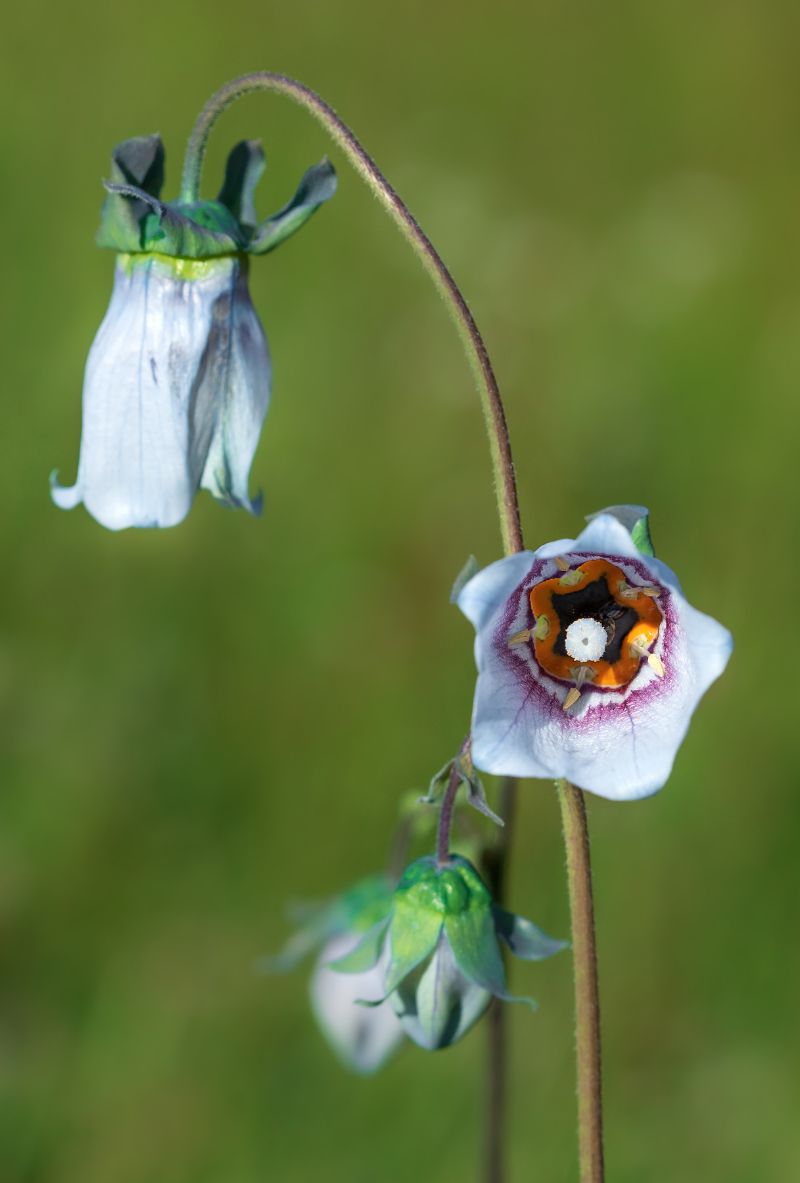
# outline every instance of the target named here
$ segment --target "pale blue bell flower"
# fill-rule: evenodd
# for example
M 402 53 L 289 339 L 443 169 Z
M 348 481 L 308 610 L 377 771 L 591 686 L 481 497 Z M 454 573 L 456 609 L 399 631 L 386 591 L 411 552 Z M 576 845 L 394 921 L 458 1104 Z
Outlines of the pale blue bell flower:
M 83 425 L 76 485 L 65 488 L 51 475 L 52 498 L 59 507 L 69 510 L 81 502 L 98 522 L 111 529 L 176 526 L 185 517 L 200 486 L 226 505 L 260 513 L 261 499 L 248 496 L 249 472 L 270 398 L 271 368 L 266 338 L 248 291 L 249 257 L 269 253 L 300 228 L 336 190 L 336 173 L 327 158 L 306 171 L 292 200 L 259 225 L 253 194 L 266 165 L 259 141 L 240 141 L 229 154 L 223 187 L 216 200 L 162 202 L 159 196 L 164 176 L 164 148 L 156 134 L 127 140 L 115 147 L 97 244 L 118 251 L 111 302 L 88 355 L 83 388 Z
M 259 513 L 261 500 L 250 501 L 247 479 L 270 398 L 271 363 L 266 338 L 248 291 L 246 255 L 233 255 L 204 259 L 183 259 L 152 253 L 118 255 L 111 303 L 89 353 L 84 380 L 82 437 L 77 482 L 69 489 L 51 478 L 53 501 L 66 510 L 82 501 L 91 515 L 109 529 L 174 526 L 187 515 L 198 487 L 206 488 L 222 503 Z
M 637 506 L 614 506 L 595 515 L 577 539 L 564 539 L 499 560 L 471 577 L 457 593 L 458 605 L 476 628 L 475 655 L 478 673 L 472 720 L 472 757 L 476 767 L 491 774 L 537 778 L 564 778 L 583 789 L 616 801 L 647 797 L 663 787 L 700 698 L 725 668 L 734 643 L 728 629 L 688 604 L 676 575 L 654 555 L 647 527 L 647 510 Z

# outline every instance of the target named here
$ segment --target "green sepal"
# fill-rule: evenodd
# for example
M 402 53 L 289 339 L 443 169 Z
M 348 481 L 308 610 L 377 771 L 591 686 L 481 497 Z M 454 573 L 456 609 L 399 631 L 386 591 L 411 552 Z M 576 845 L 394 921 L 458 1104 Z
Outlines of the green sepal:
M 431 953 L 437 943 L 443 924 L 445 907 L 436 860 L 429 855 L 417 860 L 406 869 L 395 892 L 390 931 L 391 958 L 387 971 L 385 986 L 386 995 L 391 994 L 405 977 Z
M 235 253 L 244 249 L 246 238 L 228 209 L 220 203 L 204 201 L 189 203 L 178 200 L 165 204 L 135 186 L 103 182 L 108 191 L 130 201 L 144 201 L 152 210 L 141 220 L 140 243 L 136 248 L 122 247 L 115 242 L 116 249 L 132 249 L 158 253 L 174 257 L 205 258 Z
M 259 965 L 262 971 L 269 973 L 285 972 L 292 969 L 309 953 L 333 937 L 346 933 L 364 933 L 389 916 L 392 907 L 393 885 L 385 875 L 373 875 L 359 881 L 343 893 L 323 903 L 295 905 L 291 908 L 294 920 L 302 926 L 289 939 L 279 954 L 261 959 Z
M 326 156 L 321 162 L 306 171 L 294 196 L 288 204 L 261 224 L 255 232 L 247 248 L 250 253 L 258 255 L 271 251 L 299 229 L 313 214 L 319 206 L 333 196 L 337 187 L 336 171 Z
M 460 783 L 465 786 L 468 803 L 500 826 L 504 825 L 503 820 L 489 808 L 483 784 L 475 772 L 469 747 L 454 759 L 449 761 L 432 779 L 426 796 L 416 799 L 421 804 L 438 805 L 444 796 L 452 769 L 455 766 Z
M 491 895 L 475 869 L 466 859 L 451 855 L 450 867 L 459 880 L 458 907 L 449 909 L 445 919 L 445 931 L 460 971 L 467 980 L 506 1001 L 525 1001 L 535 1008 L 534 1000 L 513 998 L 506 989 L 503 965 L 495 929 Z
M 217 201 L 228 208 L 236 221 L 247 231 L 253 232 L 258 222 L 254 200 L 255 189 L 266 167 L 265 159 L 260 140 L 244 140 L 236 144 L 229 154 L 226 164 L 225 179 Z
M 614 517 L 630 532 L 632 540 L 639 552 L 651 557 L 656 557 L 649 530 L 649 512 L 644 506 L 626 505 L 609 506 L 586 516 L 585 520 L 590 521 L 603 513 Z
M 638 520 L 631 531 L 632 540 L 639 551 L 644 554 L 650 557 L 655 557 L 655 553 L 650 534 L 649 527 L 649 515 Z
M 158 198 L 163 184 L 165 155 L 161 137 L 157 135 L 134 137 L 118 144 L 112 152 L 111 169 L 111 183 L 131 186 L 154 198 Z M 102 207 L 100 227 L 96 236 L 96 245 L 129 252 L 141 250 L 141 220 L 148 211 L 148 203 L 143 200 L 124 196 L 116 192 L 109 192 Z
M 454 583 L 449 597 L 450 603 L 457 603 L 459 595 L 468 582 L 482 569 L 474 556 L 470 555 L 464 566 L 459 573 Z
M 529 920 L 506 910 L 495 903 L 493 909 L 494 924 L 497 934 L 518 958 L 526 960 L 543 960 L 568 947 L 568 942 L 551 938 Z
M 374 925 L 362 938 L 356 947 L 343 957 L 327 963 L 328 967 L 339 972 L 348 973 L 363 973 L 373 968 L 377 963 L 381 955 L 385 936 L 389 921 L 388 916 Z

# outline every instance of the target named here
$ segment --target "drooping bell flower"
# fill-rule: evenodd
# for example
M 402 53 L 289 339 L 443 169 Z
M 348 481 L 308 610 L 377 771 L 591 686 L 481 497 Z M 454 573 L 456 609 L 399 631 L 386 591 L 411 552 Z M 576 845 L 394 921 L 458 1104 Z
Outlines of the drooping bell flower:
M 614 506 L 595 514 L 577 540 L 564 539 L 499 560 L 470 578 L 457 594 L 457 602 L 476 629 L 475 651 L 478 674 L 472 722 L 472 757 L 477 768 L 500 775 L 567 779 L 579 787 L 610 799 L 627 800 L 649 796 L 664 785 L 699 699 L 724 669 L 732 649 L 732 636 L 722 625 L 688 605 L 675 574 L 655 557 L 649 535 L 647 510 L 638 506 Z
M 242 141 L 229 155 L 223 187 L 216 201 L 160 201 L 165 153 L 159 135 L 128 139 L 115 148 L 97 243 L 118 251 L 111 302 L 89 353 L 84 377 L 82 438 L 76 484 L 65 488 L 51 475 L 52 499 L 67 510 L 82 501 L 94 518 L 109 529 L 174 526 L 184 518 L 200 485 L 225 505 L 260 512 L 260 498 L 251 501 L 248 490 L 249 472 L 270 398 L 271 368 L 266 338 L 248 292 L 248 257 L 271 251 L 299 228 L 336 189 L 336 173 L 327 158 L 306 172 L 292 201 L 259 225 L 252 196 L 265 165 L 259 141 Z
M 547 958 L 565 947 L 565 943 L 549 937 L 529 921 L 496 905 L 474 866 L 462 856 L 453 855 L 441 866 L 432 855 L 418 859 L 406 869 L 395 891 L 391 912 L 367 933 L 354 951 L 330 966 L 344 975 L 360 975 L 376 966 L 383 967 L 385 994 L 407 1035 L 426 1050 L 442 1049 L 459 1040 L 484 1013 L 492 995 L 508 1001 L 531 1001 L 511 998 L 507 991 L 499 942 L 502 938 L 516 956 L 532 961 Z M 376 1003 L 361 996 L 368 1008 L 385 1005 L 385 998 Z
M 380 961 L 361 973 L 346 975 L 331 970 L 329 963 L 347 955 L 360 943 L 364 934 L 388 915 L 392 904 L 392 884 L 384 875 L 367 877 L 323 906 L 302 909 L 302 924 L 278 956 L 264 960 L 263 967 L 267 972 L 283 972 L 294 968 L 304 956 L 321 946 L 309 984 L 311 1006 L 318 1025 L 332 1048 L 347 1067 L 361 1074 L 371 1074 L 378 1070 L 398 1047 L 404 1037 L 400 1022 L 388 1003 L 368 1008 L 358 1004 L 361 999 L 380 1000 L 384 993 L 384 963 Z

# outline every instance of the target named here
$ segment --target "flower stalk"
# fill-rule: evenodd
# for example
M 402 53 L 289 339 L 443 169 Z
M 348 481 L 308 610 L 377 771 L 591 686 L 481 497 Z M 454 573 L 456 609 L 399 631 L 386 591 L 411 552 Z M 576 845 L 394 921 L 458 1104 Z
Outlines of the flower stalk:
M 279 74 L 259 72 L 237 78 L 212 96 L 199 116 L 187 148 L 181 194 L 183 202 L 198 201 L 204 153 L 210 131 L 223 111 L 239 97 L 261 90 L 284 95 L 304 107 L 323 126 L 390 215 L 432 279 L 455 324 L 478 388 L 489 440 L 503 551 L 508 557 L 524 550 L 513 463 L 503 404 L 485 345 L 463 296 L 441 258 L 403 202 L 352 133 L 327 103 L 303 84 Z M 588 844 L 581 791 L 563 782 L 562 803 L 570 880 L 573 938 L 576 961 L 576 1008 L 578 1016 L 579 1114 L 582 1183 L 602 1183 L 602 1151 L 599 1100 L 599 1022 Z M 503 1183 L 502 1147 L 506 1072 L 503 1007 L 496 997 L 490 1017 L 489 1096 L 486 1171 L 487 1183 Z M 502 791 L 507 828 L 492 857 L 491 876 L 502 892 L 517 781 L 507 778 Z M 437 843 L 437 863 L 440 868 L 448 861 L 450 826 L 460 780 L 454 763 L 442 806 Z
M 561 808 L 566 850 L 574 964 L 580 1183 L 604 1183 L 602 1124 L 600 1015 L 589 841 L 584 798 L 581 790 L 563 778 L 555 783 Z
M 275 73 L 259 72 L 240 77 L 223 87 L 209 100 L 198 118 L 187 148 L 182 185 L 181 200 L 198 201 L 203 160 L 209 134 L 219 116 L 238 98 L 250 93 L 263 90 L 285 95 L 307 109 L 330 135 L 382 204 L 421 261 L 445 302 L 456 327 L 477 384 L 488 433 L 504 553 L 513 554 L 523 549 L 522 537 L 513 465 L 503 405 L 486 348 L 465 300 L 441 258 L 410 212 L 350 130 L 317 94 L 293 79 Z

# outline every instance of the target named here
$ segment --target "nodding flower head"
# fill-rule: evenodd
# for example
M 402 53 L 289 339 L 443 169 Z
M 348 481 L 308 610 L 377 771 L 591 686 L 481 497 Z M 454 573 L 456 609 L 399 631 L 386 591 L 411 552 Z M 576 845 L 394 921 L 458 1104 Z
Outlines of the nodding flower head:
M 549 937 L 529 921 L 497 906 L 473 865 L 461 856 L 451 855 L 444 865 L 427 855 L 408 866 L 395 891 L 391 913 L 370 930 L 351 954 L 334 963 L 332 967 L 347 975 L 374 966 L 383 965 L 385 993 L 406 1034 L 427 1051 L 441 1049 L 459 1040 L 483 1014 L 492 996 L 511 1001 L 531 1001 L 511 998 L 507 991 L 499 942 L 501 938 L 519 958 L 533 960 L 548 958 L 566 945 Z M 361 1000 L 370 1007 L 384 1004 L 384 998 L 377 1003 Z
M 306 172 L 292 201 L 259 225 L 252 195 L 265 164 L 259 141 L 243 141 L 230 152 L 224 184 L 216 201 L 160 201 L 164 172 L 164 150 L 158 135 L 130 139 L 115 147 L 97 244 L 118 251 L 111 302 L 88 355 L 84 379 L 82 436 L 77 481 L 65 488 L 51 475 L 52 500 L 67 510 L 82 501 L 94 518 L 109 529 L 173 526 L 186 516 L 198 487 L 206 488 L 224 505 L 260 512 L 260 498 L 251 500 L 248 491 L 249 472 L 270 398 L 271 370 L 267 340 L 248 291 L 248 256 L 268 253 L 299 228 L 336 189 L 336 175 L 327 158 Z
M 360 972 L 346 975 L 334 971 L 329 963 L 350 954 L 360 943 L 364 934 L 388 915 L 392 905 L 393 884 L 383 875 L 374 875 L 362 880 L 340 895 L 322 905 L 301 907 L 298 911 L 300 926 L 277 956 L 263 960 L 262 967 L 266 972 L 283 972 L 293 969 L 310 951 L 319 950 L 309 987 L 312 1010 L 322 1033 L 345 1066 L 358 1073 L 368 1075 L 378 1070 L 398 1047 L 404 1037 L 400 1022 L 389 1004 L 367 1007 L 358 1004 L 360 999 L 378 1000 L 383 996 L 385 959 Z
M 589 525 L 576 540 L 565 539 L 498 561 L 472 577 L 458 592 L 458 604 L 476 628 L 475 650 L 478 673 L 472 724 L 472 757 L 477 768 L 501 775 L 566 778 L 579 787 L 612 799 L 633 799 L 651 795 L 665 783 L 696 706 L 706 689 L 723 672 L 732 648 L 732 636 L 722 625 L 688 605 L 676 575 L 654 556 L 643 506 L 615 506 L 590 516 Z

